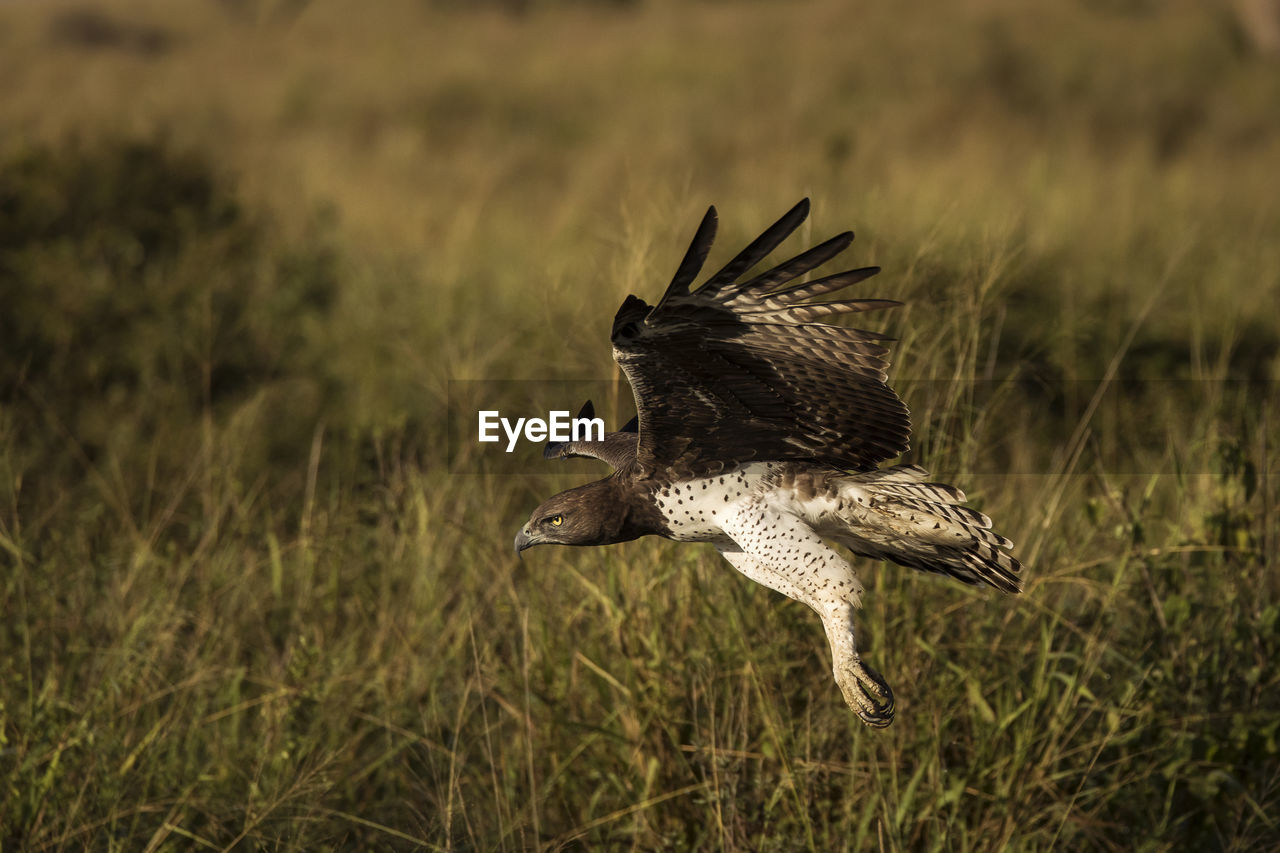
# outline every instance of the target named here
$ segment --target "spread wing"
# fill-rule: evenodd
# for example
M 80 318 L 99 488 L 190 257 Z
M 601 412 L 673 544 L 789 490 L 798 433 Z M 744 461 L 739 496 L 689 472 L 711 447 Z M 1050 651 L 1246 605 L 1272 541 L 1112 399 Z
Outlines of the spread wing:
M 738 280 L 780 244 L 808 216 L 808 199 L 799 203 L 695 291 L 688 289 L 704 263 L 714 238 L 717 220 L 714 206 L 708 210 L 671 284 L 655 308 L 629 295 L 617 313 L 611 334 L 615 357 L 632 385 L 640 423 L 635 463 L 641 476 L 666 467 L 690 476 L 713 474 L 730 464 L 754 460 L 808 460 L 856 471 L 867 470 L 907 450 L 910 427 L 907 407 L 886 383 L 884 335 L 815 321 L 834 316 L 900 304 L 878 299 L 812 302 L 878 273 L 879 267 L 858 268 L 799 284 L 788 284 L 841 253 L 854 238 L 851 232 L 842 233 L 748 280 Z
M 634 460 L 636 453 L 638 425 L 638 418 L 632 418 L 621 430 L 604 434 L 602 440 L 580 440 L 564 442 L 548 442 L 544 448 L 544 458 L 550 460 L 580 457 L 587 457 L 600 459 L 616 469 L 622 469 Z M 577 419 L 591 419 L 595 417 L 593 403 L 588 399 L 577 415 Z

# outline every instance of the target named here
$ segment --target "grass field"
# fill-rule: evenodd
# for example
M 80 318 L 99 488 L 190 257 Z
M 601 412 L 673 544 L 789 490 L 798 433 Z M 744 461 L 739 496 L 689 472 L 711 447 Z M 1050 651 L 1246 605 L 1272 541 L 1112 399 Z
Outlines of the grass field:
M 1272 850 L 1280 847 L 1280 385 L 1280 193 L 1280 62 L 1256 51 L 1229 5 L 1185 0 L 886 2 L 428 2 L 15 2 L 0 2 L 0 812 L 2 850 L 142 850 Z M 625 293 L 657 298 L 708 203 L 723 220 L 714 265 L 806 194 L 815 209 L 799 243 L 855 228 L 849 264 L 885 267 L 859 292 L 907 303 L 867 322 L 895 336 L 893 378 L 914 412 L 913 461 L 965 489 L 1029 564 L 1025 595 L 1004 598 L 890 566 L 864 564 L 863 649 L 898 691 L 898 719 L 883 732 L 863 728 L 834 687 L 820 622 L 806 609 L 740 577 L 708 547 L 644 540 L 610 548 L 510 551 L 514 531 L 541 499 L 591 475 L 530 461 L 514 467 L 448 439 L 451 387 L 504 379 L 601 390 L 600 410 L 630 416 L 609 355 L 608 324 Z M 576 410 L 576 389 L 542 405 Z

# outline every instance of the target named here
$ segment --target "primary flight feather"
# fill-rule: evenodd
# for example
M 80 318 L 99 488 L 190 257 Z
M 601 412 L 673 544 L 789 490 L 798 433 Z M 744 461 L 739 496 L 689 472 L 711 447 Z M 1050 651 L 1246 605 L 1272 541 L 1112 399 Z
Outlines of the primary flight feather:
M 557 494 L 537 508 L 515 538 L 516 552 L 539 544 L 607 545 L 653 534 L 680 541 L 711 542 L 734 567 L 752 579 L 809 606 L 821 617 L 832 650 L 834 675 L 847 703 L 867 725 L 882 727 L 892 722 L 895 701 L 888 683 L 862 661 L 855 646 L 853 616 L 863 589 L 847 559 L 828 542 L 840 543 L 854 553 L 1016 593 L 1021 591 L 1020 563 L 1006 552 L 1012 543 L 992 532 L 989 518 L 965 506 L 962 491 L 930 480 L 918 466 L 877 467 L 907 450 L 910 428 L 908 409 L 886 382 L 886 351 L 879 334 L 820 322 L 823 318 L 898 305 L 883 299 L 816 301 L 876 274 L 878 267 L 864 267 L 796 284 L 792 283 L 847 249 L 853 233 L 839 234 L 752 278 L 746 274 L 784 241 L 806 218 L 810 204 L 804 199 L 697 289 L 691 290 L 714 240 L 717 218 L 713 207 L 704 217 L 669 287 L 655 307 L 629 295 L 616 314 L 612 330 L 613 354 L 633 387 L 637 421 L 601 440 L 548 445 L 546 457 L 594 456 L 616 468 L 608 478 Z

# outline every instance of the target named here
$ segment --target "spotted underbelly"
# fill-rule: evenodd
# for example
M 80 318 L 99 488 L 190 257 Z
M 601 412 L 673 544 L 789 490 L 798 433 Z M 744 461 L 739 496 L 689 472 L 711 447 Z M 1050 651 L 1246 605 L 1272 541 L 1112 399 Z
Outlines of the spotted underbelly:
M 749 501 L 769 483 L 779 463 L 755 463 L 722 474 L 675 483 L 657 489 L 654 494 L 655 504 L 666 520 L 669 538 L 679 541 L 715 541 L 727 539 L 719 520 L 724 513 L 735 511 L 744 502 Z

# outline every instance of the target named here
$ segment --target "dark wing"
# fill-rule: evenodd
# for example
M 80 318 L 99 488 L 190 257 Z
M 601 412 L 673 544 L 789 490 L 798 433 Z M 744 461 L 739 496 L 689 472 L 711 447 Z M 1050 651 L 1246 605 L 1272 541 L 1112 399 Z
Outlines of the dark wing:
M 907 407 L 886 384 L 884 335 L 816 322 L 826 317 L 898 305 L 888 300 L 810 301 L 873 276 L 879 267 L 856 269 L 793 285 L 787 284 L 840 254 L 854 238 L 851 232 L 840 234 L 743 283 L 738 280 L 780 244 L 808 216 L 808 199 L 798 204 L 693 293 L 689 288 L 704 262 L 714 238 L 717 220 L 714 207 L 708 210 L 668 290 L 655 308 L 629 295 L 615 317 L 612 333 L 615 357 L 631 383 L 637 406 L 640 432 L 636 460 L 640 476 L 667 467 L 687 477 L 715 473 L 730 464 L 756 460 L 809 460 L 849 470 L 867 470 L 907 450 L 910 427 Z
M 632 418 L 620 431 L 604 434 L 603 440 L 582 440 L 563 442 L 548 442 L 544 448 L 544 458 L 550 460 L 578 457 L 587 457 L 599 459 L 606 462 L 616 469 L 624 468 L 635 459 L 637 442 L 638 422 L 637 418 Z M 577 414 L 577 419 L 591 419 L 595 417 L 593 404 L 589 399 Z

